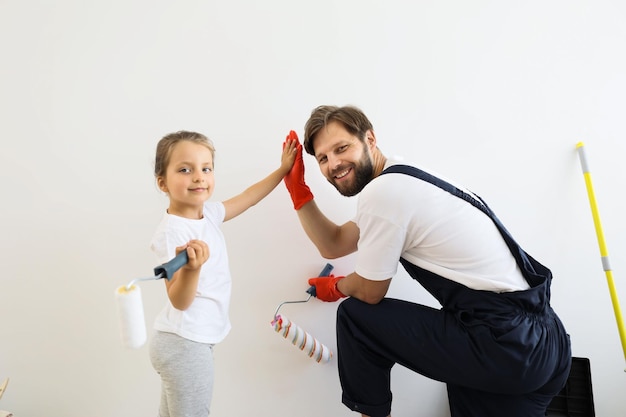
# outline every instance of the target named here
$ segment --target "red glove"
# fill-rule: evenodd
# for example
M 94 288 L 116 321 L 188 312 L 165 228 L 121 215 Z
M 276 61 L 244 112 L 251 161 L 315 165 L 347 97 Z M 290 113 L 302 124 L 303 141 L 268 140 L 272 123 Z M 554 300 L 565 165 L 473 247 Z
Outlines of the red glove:
M 331 302 L 336 301 L 347 296 L 338 290 L 337 286 L 337 282 L 341 279 L 346 278 L 343 276 L 339 276 L 329 275 L 331 276 L 326 276 L 311 278 L 308 281 L 309 285 L 315 286 L 316 292 L 316 297 L 323 301 Z
M 302 206 L 314 198 L 314 197 L 308 186 L 306 185 L 304 177 L 304 165 L 302 155 L 302 146 L 298 141 L 297 134 L 292 129 L 286 139 L 293 139 L 297 141 L 297 154 L 293 166 L 284 178 L 284 182 L 288 191 L 289 191 L 295 210 L 299 210 Z

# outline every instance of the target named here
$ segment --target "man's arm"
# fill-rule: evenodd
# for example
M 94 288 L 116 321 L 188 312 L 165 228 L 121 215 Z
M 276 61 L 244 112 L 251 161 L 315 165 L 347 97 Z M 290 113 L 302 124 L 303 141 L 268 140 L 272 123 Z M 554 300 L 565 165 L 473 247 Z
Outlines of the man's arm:
M 302 147 L 298 141 L 297 154 L 293 167 L 285 178 L 285 183 L 304 231 L 323 257 L 327 259 L 333 259 L 345 256 L 357 251 L 360 232 L 356 224 L 350 221 L 340 226 L 328 219 L 321 211 L 314 200 L 314 196 L 305 182 L 304 173 L 304 164 L 302 158 Z M 326 301 L 334 301 L 342 296 L 352 296 L 366 303 L 375 304 L 381 301 L 387 291 L 392 278 L 384 281 L 372 281 L 360 276 L 356 272 L 344 277 L 321 277 L 315 289 L 323 287 L 323 291 L 317 291 L 320 297 L 323 293 L 330 296 Z M 298 135 L 292 130 L 286 138 L 296 140 Z M 312 279 L 318 281 L 316 277 Z
M 355 223 L 350 221 L 340 226 L 329 220 L 320 210 L 314 200 L 310 200 L 297 211 L 298 217 L 305 232 L 309 238 L 317 248 L 321 256 L 327 259 L 335 259 L 352 253 L 356 251 L 359 237 L 359 230 Z
M 292 200 L 294 208 L 297 212 L 300 221 L 306 234 L 316 247 L 322 256 L 327 259 L 333 259 L 356 252 L 359 235 L 358 227 L 352 221 L 339 226 L 328 219 L 320 210 L 314 200 L 314 196 L 305 181 L 305 169 L 302 154 L 302 146 L 298 140 L 296 132 L 292 130 L 287 137 L 287 140 L 295 141 L 296 149 L 295 160 L 292 167 L 284 178 L 284 182 Z
M 315 286 L 315 294 L 317 298 L 323 301 L 332 302 L 336 301 L 343 297 L 350 296 L 369 304 L 377 304 L 384 298 L 388 290 L 392 278 L 380 281 L 369 280 L 361 276 L 355 272 L 345 276 L 335 276 L 333 275 L 310 278 L 308 281 L 309 285 Z
M 356 251 L 359 237 L 359 230 L 355 223 L 351 221 L 339 226 L 328 219 L 319 209 L 313 199 L 303 206 L 297 212 L 302 225 L 308 237 L 318 249 L 322 257 L 329 259 L 333 259 L 348 255 Z M 381 281 L 370 280 L 354 272 L 336 281 L 336 289 L 345 296 L 351 296 L 369 304 L 377 304 L 385 297 L 391 282 L 391 278 Z
M 342 294 L 356 298 L 368 304 L 377 304 L 385 297 L 391 282 L 391 278 L 383 281 L 375 281 L 367 279 L 354 272 L 337 281 L 337 288 Z

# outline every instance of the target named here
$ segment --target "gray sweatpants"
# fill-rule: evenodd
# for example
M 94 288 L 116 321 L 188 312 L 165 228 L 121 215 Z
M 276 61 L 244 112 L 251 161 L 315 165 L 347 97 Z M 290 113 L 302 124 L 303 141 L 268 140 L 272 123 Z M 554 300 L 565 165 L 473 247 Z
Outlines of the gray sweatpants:
M 154 368 L 161 378 L 161 397 L 158 417 L 205 417 L 209 415 L 214 380 L 213 345 L 191 341 L 172 333 L 156 331 L 150 344 L 150 359 Z

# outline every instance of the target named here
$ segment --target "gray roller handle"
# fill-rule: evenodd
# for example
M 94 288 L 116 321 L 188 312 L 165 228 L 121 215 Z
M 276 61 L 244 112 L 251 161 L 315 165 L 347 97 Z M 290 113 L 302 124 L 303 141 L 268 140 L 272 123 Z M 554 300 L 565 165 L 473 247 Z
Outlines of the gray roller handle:
M 183 250 L 171 260 L 165 263 L 154 268 L 154 273 L 156 277 L 167 278 L 169 281 L 177 270 L 178 270 L 188 262 L 188 258 L 187 251 Z
M 319 277 L 328 276 L 329 276 L 334 267 L 329 263 L 327 263 L 323 270 L 320 272 Z M 315 286 L 311 286 L 305 291 L 309 294 L 314 297 L 316 297 L 316 288 Z

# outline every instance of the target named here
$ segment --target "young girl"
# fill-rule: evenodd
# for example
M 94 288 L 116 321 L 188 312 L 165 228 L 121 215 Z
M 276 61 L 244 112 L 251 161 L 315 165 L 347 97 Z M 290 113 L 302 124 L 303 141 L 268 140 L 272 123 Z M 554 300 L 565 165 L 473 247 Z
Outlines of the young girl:
M 160 263 L 167 262 L 183 250 L 187 251 L 188 263 L 179 269 L 169 281 L 165 280 L 168 302 L 154 322 L 155 333 L 150 344 L 150 359 L 162 382 L 161 400 L 159 410 L 159 417 L 205 417 L 209 415 L 213 384 L 213 346 L 223 340 L 231 328 L 228 314 L 231 291 L 231 279 L 225 241 L 219 226 L 224 222 L 236 217 L 268 195 L 281 181 L 293 165 L 296 153 L 296 142 L 288 139 L 284 142 L 280 167 L 262 180 L 254 184 L 238 195 L 223 202 L 207 202 L 214 190 L 214 146 L 206 136 L 194 132 L 181 131 L 164 136 L 157 145 L 154 172 L 158 187 L 169 196 L 169 207 L 163 217 L 150 244 Z

